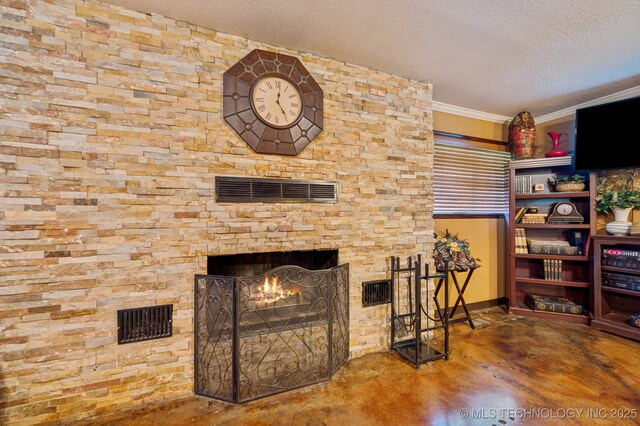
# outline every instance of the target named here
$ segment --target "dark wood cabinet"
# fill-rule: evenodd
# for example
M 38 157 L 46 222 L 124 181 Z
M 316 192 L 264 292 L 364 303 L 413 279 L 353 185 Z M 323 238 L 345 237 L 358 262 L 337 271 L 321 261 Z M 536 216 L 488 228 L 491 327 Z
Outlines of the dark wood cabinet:
M 509 211 L 507 241 L 509 264 L 507 272 L 508 282 L 509 311 L 514 314 L 585 324 L 589 324 L 591 319 L 592 260 L 590 238 L 594 234 L 596 214 L 594 207 L 596 177 L 594 173 L 586 174 L 585 190 L 570 192 L 556 192 L 549 181 L 558 176 L 567 176 L 575 174 L 570 156 L 511 161 L 509 165 Z M 549 223 L 547 218 L 542 219 L 544 223 L 527 223 L 517 222 L 516 214 L 521 207 L 537 209 L 538 214 L 550 214 L 558 203 L 568 203 L 574 206 L 576 210 L 584 219 L 582 223 Z M 569 299 L 583 307 L 583 315 L 576 315 L 534 310 L 524 302 L 527 294 L 563 297 Z M 531 254 L 528 249 L 527 240 L 550 241 L 566 241 L 569 234 L 578 232 L 581 236 L 580 255 L 545 254 Z M 558 267 L 554 277 L 550 280 L 545 269 L 545 260 L 553 260 Z M 537 186 L 537 191 L 532 190 Z
M 640 329 L 631 325 L 630 320 L 630 315 L 640 313 L 640 291 L 634 290 L 636 282 L 640 283 L 639 257 L 634 254 L 640 252 L 640 236 L 619 236 L 599 235 L 594 237 L 594 305 L 592 325 L 595 328 L 640 341 Z M 608 252 L 620 251 L 622 254 L 605 257 Z M 617 281 L 617 285 L 611 281 Z

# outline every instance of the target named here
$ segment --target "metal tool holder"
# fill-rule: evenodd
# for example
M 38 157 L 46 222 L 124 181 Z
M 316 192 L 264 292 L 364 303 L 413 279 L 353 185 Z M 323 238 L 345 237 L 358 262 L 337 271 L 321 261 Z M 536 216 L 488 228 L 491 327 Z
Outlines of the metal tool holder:
M 429 266 L 424 264 L 424 274 L 421 274 L 422 268 L 422 259 L 420 254 L 415 257 L 407 257 L 407 267 L 401 267 L 399 257 L 392 256 L 391 261 L 391 349 L 419 369 L 420 364 L 442 358 L 448 361 L 449 355 L 449 306 L 448 273 L 429 274 Z M 444 279 L 444 309 L 436 310 L 432 317 L 428 312 L 428 285 L 429 279 Z M 448 262 L 445 262 L 445 271 L 448 270 Z

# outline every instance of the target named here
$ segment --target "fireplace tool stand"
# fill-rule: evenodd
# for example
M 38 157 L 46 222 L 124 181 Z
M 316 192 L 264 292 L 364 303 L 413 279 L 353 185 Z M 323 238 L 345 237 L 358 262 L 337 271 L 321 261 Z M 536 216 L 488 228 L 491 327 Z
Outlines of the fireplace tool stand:
M 408 257 L 406 267 L 400 267 L 400 257 L 391 257 L 391 349 L 419 369 L 422 363 L 442 359 L 449 360 L 449 306 L 448 273 L 439 273 L 430 275 L 428 265 L 424 264 L 424 274 L 421 274 L 422 266 L 422 259 L 420 254 L 416 258 Z M 432 317 L 428 312 L 428 279 L 444 279 L 444 308 L 434 312 Z M 443 269 L 448 270 L 448 261 Z M 425 295 L 423 296 L 423 282 Z

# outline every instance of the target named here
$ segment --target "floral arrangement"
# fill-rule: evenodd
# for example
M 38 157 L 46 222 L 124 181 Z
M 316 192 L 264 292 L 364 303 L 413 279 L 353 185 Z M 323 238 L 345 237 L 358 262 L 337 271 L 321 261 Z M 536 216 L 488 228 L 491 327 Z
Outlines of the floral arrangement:
M 620 174 L 606 175 L 599 178 L 596 193 L 596 211 L 607 214 L 617 208 L 640 207 L 640 177 L 636 171 Z
M 434 245 L 434 260 L 435 266 L 438 271 L 444 271 L 444 266 L 445 260 L 449 261 L 448 267 L 450 270 L 463 271 L 473 268 L 478 267 L 479 258 L 474 258 L 471 254 L 469 247 L 469 243 L 465 240 L 459 239 L 458 234 L 451 234 L 448 229 L 439 235 L 434 233 L 435 244 Z

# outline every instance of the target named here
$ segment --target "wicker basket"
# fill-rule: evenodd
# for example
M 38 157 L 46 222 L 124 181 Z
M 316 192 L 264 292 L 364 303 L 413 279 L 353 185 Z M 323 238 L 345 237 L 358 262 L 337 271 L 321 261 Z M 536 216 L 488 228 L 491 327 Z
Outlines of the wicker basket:
M 581 191 L 585 189 L 585 183 L 583 182 L 563 182 L 565 183 L 560 183 L 556 184 L 555 188 L 557 192 L 572 192 Z

